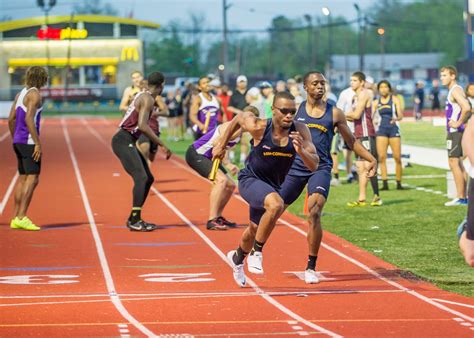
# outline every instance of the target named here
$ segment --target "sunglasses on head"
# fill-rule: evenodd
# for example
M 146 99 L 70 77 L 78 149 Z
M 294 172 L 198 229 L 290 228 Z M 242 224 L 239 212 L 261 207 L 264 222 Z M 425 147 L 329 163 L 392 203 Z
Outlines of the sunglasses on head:
M 291 115 L 295 115 L 297 111 L 296 108 L 279 108 L 274 106 L 275 109 L 279 110 L 282 114 L 286 115 L 291 114 Z

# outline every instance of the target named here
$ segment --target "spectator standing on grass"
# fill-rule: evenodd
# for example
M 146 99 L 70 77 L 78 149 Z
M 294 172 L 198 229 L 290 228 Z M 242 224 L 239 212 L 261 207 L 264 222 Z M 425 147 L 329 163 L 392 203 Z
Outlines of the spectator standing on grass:
M 265 118 L 271 118 L 273 113 L 272 112 L 272 106 L 274 97 L 274 93 L 272 85 L 269 82 L 265 81 L 260 84 L 260 88 L 263 101 L 263 105 L 265 114 Z
M 421 80 L 416 83 L 416 88 L 414 94 L 414 107 L 415 117 L 416 121 L 422 120 L 422 111 L 424 107 L 424 95 L 425 97 L 424 88 L 424 84 Z
M 236 80 L 236 86 L 235 90 L 232 95 L 229 104 L 228 109 L 234 116 L 238 114 L 243 112 L 243 110 L 247 105 L 246 97 L 248 89 L 248 81 L 246 75 L 239 75 Z M 246 158 L 249 151 L 249 143 L 250 141 L 246 133 L 241 139 L 240 154 L 240 163 L 244 163 Z M 231 160 L 233 160 L 235 155 L 231 150 L 230 155 Z
M 430 91 L 430 99 L 432 103 L 432 110 L 435 115 L 439 114 L 440 108 L 440 101 L 439 94 L 440 96 L 439 80 L 435 79 L 432 82 L 432 87 Z
M 228 107 L 231 97 L 229 86 L 227 83 L 223 83 L 217 94 L 217 97 L 220 102 L 222 109 L 222 115 L 223 113 L 222 121 L 228 121 L 232 120 L 233 116 L 233 115 L 228 109 Z
M 464 124 L 467 120 L 467 116 L 471 109 L 469 102 L 466 98 L 463 88 L 457 84 L 457 69 L 453 66 L 446 66 L 441 69 L 440 79 L 443 85 L 448 87 L 449 91 L 446 100 L 446 106 L 445 111 L 446 115 L 447 141 L 447 148 L 449 160 L 449 166 L 453 174 L 455 185 L 456 185 L 457 197 L 451 201 L 445 203 L 445 206 L 450 206 L 467 205 L 466 192 L 465 170 L 462 162 L 463 152 L 461 141 L 463 136 L 464 128 Z

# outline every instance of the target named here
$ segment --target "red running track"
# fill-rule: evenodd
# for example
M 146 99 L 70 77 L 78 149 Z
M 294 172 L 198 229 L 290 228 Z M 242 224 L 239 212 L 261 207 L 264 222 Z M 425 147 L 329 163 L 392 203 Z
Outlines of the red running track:
M 0 201 L 8 201 L 1 211 L 0 228 L 2 258 L 0 266 L 0 336 L 143 336 L 200 336 L 205 337 L 278 335 L 367 336 L 419 337 L 426 336 L 474 337 L 474 300 L 440 290 L 430 284 L 414 279 L 408 279 L 394 266 L 327 232 L 318 263 L 323 282 L 308 286 L 298 277 L 304 267 L 306 256 L 305 222 L 289 213 L 283 216 L 265 249 L 265 276 L 248 275 L 252 281 L 249 287 L 241 289 L 235 285 L 224 255 L 238 244 L 243 227 L 225 232 L 210 232 L 205 229 L 210 184 L 192 172 L 181 159 L 175 157 L 168 161 L 160 158 L 152 165 L 156 180 L 144 211 L 145 219 L 158 223 L 162 228 L 151 233 L 131 233 L 123 226 L 130 208 L 132 183 L 111 151 L 110 141 L 117 124 L 106 119 L 46 119 L 42 133 L 44 153 L 41 181 L 31 206 L 30 217 L 43 228 L 40 232 L 11 231 L 8 225 L 13 206 L 10 190 L 15 176 L 16 165 L 9 138 L 0 139 L 1 164 Z M 245 203 L 236 194 L 226 209 L 226 216 L 242 224 L 247 223 L 248 213 Z M 6 131 L 6 124 L 0 124 L 0 138 Z

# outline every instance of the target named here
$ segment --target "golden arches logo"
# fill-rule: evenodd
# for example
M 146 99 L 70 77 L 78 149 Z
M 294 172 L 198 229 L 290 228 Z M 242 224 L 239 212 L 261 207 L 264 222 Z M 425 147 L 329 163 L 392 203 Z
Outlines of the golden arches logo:
M 123 47 L 121 53 L 121 61 L 126 61 L 128 60 L 137 62 L 138 60 L 139 62 L 139 55 L 138 51 L 136 47 Z

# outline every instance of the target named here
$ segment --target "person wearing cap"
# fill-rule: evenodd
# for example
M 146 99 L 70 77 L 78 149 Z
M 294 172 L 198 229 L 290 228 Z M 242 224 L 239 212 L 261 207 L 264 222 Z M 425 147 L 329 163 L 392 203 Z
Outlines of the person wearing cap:
M 247 105 L 246 96 L 248 89 L 247 90 L 248 81 L 246 75 L 239 75 L 236 80 L 236 86 L 235 90 L 232 95 L 229 103 L 228 110 L 230 112 L 235 116 L 236 115 L 243 112 L 243 110 Z M 249 141 L 248 137 L 241 138 L 240 157 L 240 162 L 244 163 L 248 153 L 249 147 Z M 232 151 L 230 154 L 232 160 L 234 155 Z
M 265 118 L 265 113 L 263 105 L 263 100 L 260 91 L 257 87 L 251 87 L 247 92 L 246 99 L 249 106 L 252 106 L 258 109 L 259 113 L 259 118 Z
M 273 87 L 272 86 L 269 82 L 265 81 L 260 84 L 260 87 L 261 93 L 263 100 L 263 105 L 265 117 L 263 118 L 271 118 L 272 114 L 272 106 L 274 95 Z

